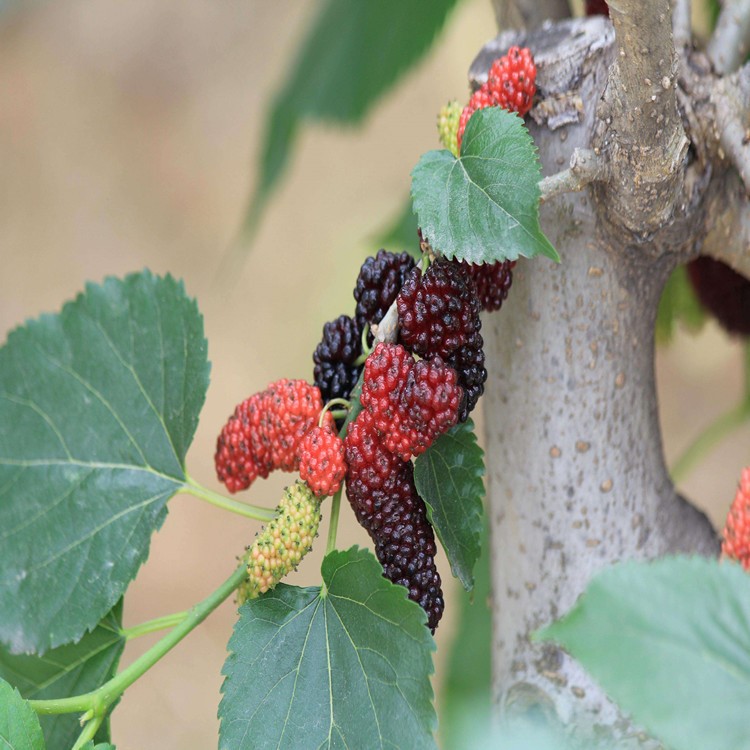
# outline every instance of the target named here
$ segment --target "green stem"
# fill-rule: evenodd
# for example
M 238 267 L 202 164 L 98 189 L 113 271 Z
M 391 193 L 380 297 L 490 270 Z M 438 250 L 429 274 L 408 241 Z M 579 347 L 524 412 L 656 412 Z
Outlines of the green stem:
M 225 582 L 205 599 L 188 611 L 182 621 L 145 653 L 126 668 L 95 691 L 66 698 L 29 701 L 32 707 L 38 714 L 54 714 L 82 712 L 92 710 L 94 716 L 104 716 L 109 706 L 113 704 L 123 692 L 155 664 L 206 618 L 215 609 L 234 592 L 245 579 L 248 574 L 244 565 L 237 568 Z
M 335 548 L 336 540 L 340 509 L 340 504 L 342 492 L 342 487 L 335 494 L 332 499 L 330 517 L 328 536 L 327 540 L 326 555 L 333 551 Z
M 693 441 L 676 461 L 671 472 L 673 481 L 677 483 L 681 482 L 701 459 L 726 437 L 750 419 L 750 400 L 723 414 L 712 423 Z
M 254 520 L 265 521 L 271 521 L 275 516 L 274 510 L 237 501 L 215 492 L 199 484 L 187 475 L 187 480 L 183 486 L 184 491 L 215 506 L 220 508 Z
M 340 418 L 336 415 L 340 415 L 342 412 L 338 411 L 332 410 L 333 406 L 341 405 L 345 407 L 345 410 L 342 409 L 344 418 L 353 404 L 348 400 L 343 398 L 334 398 L 327 402 L 320 413 L 318 426 L 322 427 L 324 419 L 326 413 L 330 411 L 335 419 Z
M 98 715 L 88 720 L 73 747 L 72 750 L 81 750 L 89 741 L 93 740 L 104 719 L 104 715 Z
M 127 640 L 130 640 L 151 633 L 173 627 L 181 623 L 188 615 L 188 611 L 174 613 L 153 619 L 129 628 L 120 629 L 120 635 Z

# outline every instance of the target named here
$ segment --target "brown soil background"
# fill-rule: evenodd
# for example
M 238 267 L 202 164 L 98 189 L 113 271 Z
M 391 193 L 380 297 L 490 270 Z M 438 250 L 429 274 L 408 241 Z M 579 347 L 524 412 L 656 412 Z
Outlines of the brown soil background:
M 239 224 L 255 172 L 265 108 L 281 80 L 315 6 L 286 0 L 209 3 L 204 0 L 58 1 L 25 4 L 0 16 L 0 331 L 4 332 L 43 312 L 56 310 L 90 281 L 147 267 L 183 278 L 202 308 L 213 366 L 211 388 L 187 465 L 195 477 L 218 490 L 211 466 L 215 436 L 236 402 L 279 377 L 312 377 L 310 356 L 324 322 L 352 309 L 351 283 L 363 258 L 377 249 L 372 238 L 397 212 L 409 190 L 409 172 L 423 151 L 436 147 L 435 115 L 443 101 L 466 96 L 465 73 L 476 49 L 494 33 L 494 18 L 487 0 L 465 0 L 433 53 L 396 91 L 388 95 L 360 131 L 342 131 L 317 127 L 303 130 L 288 177 L 267 212 L 255 244 L 232 288 L 216 284 L 218 265 Z M 220 674 L 235 608 L 228 603 L 127 693 L 113 717 L 113 736 L 120 750 L 158 747 L 189 750 L 216 746 Z M 150 558 L 126 597 L 126 625 L 186 608 L 212 590 L 226 575 L 258 527 L 187 497 L 177 497 L 162 531 L 154 537 Z M 667 459 L 671 461 L 702 427 L 740 398 L 742 376 L 739 346 L 710 324 L 698 338 L 681 334 L 657 359 Z M 747 427 L 711 454 L 683 487 L 720 525 L 750 451 L 750 431 Z M 437 689 L 442 659 L 450 642 L 455 583 L 448 579 L 448 614 L 438 634 Z M 284 484 L 283 476 L 252 487 L 249 500 L 274 506 Z M 345 507 L 338 546 L 368 543 Z M 303 585 L 317 582 L 320 548 L 292 580 Z M 155 635 L 129 645 L 123 663 L 129 662 L 155 640 Z M 445 559 L 440 570 L 450 579 Z

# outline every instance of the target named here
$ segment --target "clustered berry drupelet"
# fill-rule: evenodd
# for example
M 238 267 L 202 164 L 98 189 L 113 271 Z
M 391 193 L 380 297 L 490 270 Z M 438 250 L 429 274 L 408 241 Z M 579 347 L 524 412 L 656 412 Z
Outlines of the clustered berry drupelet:
M 419 269 L 415 269 L 410 273 L 397 298 L 400 341 L 412 352 L 422 357 L 437 355 L 447 359 L 481 328 L 479 301 L 475 292 L 468 282 L 465 270 L 458 264 L 443 259 L 439 259 L 432 263 L 423 275 Z
M 361 267 L 354 289 L 354 297 L 356 301 L 355 318 L 361 330 L 367 325 L 378 323 L 384 316 L 396 298 L 407 276 L 415 266 L 414 259 L 407 253 L 396 254 L 380 249 L 375 257 L 369 257 Z
M 438 437 L 456 424 L 459 410 L 463 403 L 463 390 L 457 383 L 457 373 L 453 368 L 446 366 L 439 356 L 416 362 L 403 346 L 380 343 L 367 359 L 360 401 L 365 411 L 371 416 L 373 425 L 380 435 L 386 449 L 406 461 L 424 452 Z
M 353 318 L 342 314 L 339 318 L 324 325 L 322 339 L 313 353 L 314 369 L 314 383 L 319 388 L 324 400 L 328 401 L 335 398 L 348 398 L 359 377 L 362 366 L 355 364 L 362 352 L 361 335 L 362 329 Z
M 457 372 L 459 385 L 464 389 L 465 398 L 459 413 L 459 421 L 465 421 L 483 392 L 487 374 L 481 333 L 480 306 L 474 285 L 470 280 L 464 264 L 437 259 L 422 276 L 418 270 L 412 271 L 397 299 L 400 329 L 399 338 L 406 348 L 422 357 L 440 357 Z
M 726 519 L 721 550 L 721 558 L 733 560 L 741 564 L 745 570 L 750 571 L 750 466 L 742 470 L 739 487 Z
M 516 261 L 507 261 L 485 264 L 477 264 L 459 263 L 464 268 L 472 284 L 483 311 L 495 311 L 500 309 L 508 294 L 513 280 L 513 269 L 516 265 Z
M 219 435 L 215 456 L 215 465 L 218 477 L 232 493 L 246 489 L 259 477 L 266 478 L 272 470 L 295 471 L 299 468 L 299 446 L 303 438 L 318 421 L 323 407 L 320 389 L 302 380 L 283 379 L 270 384 L 265 391 L 255 394 L 238 405 Z M 333 428 L 333 417 L 326 411 L 323 424 Z
M 457 157 L 459 156 L 458 141 L 457 135 L 462 111 L 462 107 L 455 99 L 442 107 L 438 115 L 437 127 L 440 141 L 444 147 L 448 149 Z
M 457 149 L 460 151 L 465 128 L 474 112 L 487 107 L 498 106 L 524 117 L 531 108 L 536 90 L 536 67 L 529 49 L 512 46 L 505 55 L 495 60 L 490 68 L 487 81 L 474 92 L 460 116 L 457 134 Z
M 387 450 L 370 412 L 363 410 L 349 426 L 345 442 L 346 459 L 348 467 L 346 480 L 347 496 L 359 522 L 368 532 L 374 543 L 376 555 L 388 579 L 407 588 L 409 597 L 422 606 L 428 617 L 428 627 L 434 632 L 444 608 L 441 580 L 435 564 L 436 547 L 433 529 L 428 521 L 424 502 L 419 496 L 414 485 L 412 464 Z
M 276 509 L 276 517 L 258 534 L 254 543 L 248 550 L 244 558 L 247 566 L 248 577 L 238 590 L 238 603 L 254 598 L 274 587 L 286 575 L 297 568 L 302 559 L 312 547 L 313 540 L 317 535 L 321 517 L 319 501 L 305 483 L 299 481 L 285 489 L 283 497 Z
M 700 302 L 717 320 L 728 333 L 746 337 L 750 335 L 750 280 L 722 262 L 706 256 L 701 256 L 687 264 L 688 276 Z
M 314 426 L 305 436 L 302 440 L 299 447 L 299 470 L 300 478 L 305 481 L 316 496 L 321 497 L 333 495 L 338 491 L 344 479 L 346 472 L 343 442 L 334 430 L 329 427 Z

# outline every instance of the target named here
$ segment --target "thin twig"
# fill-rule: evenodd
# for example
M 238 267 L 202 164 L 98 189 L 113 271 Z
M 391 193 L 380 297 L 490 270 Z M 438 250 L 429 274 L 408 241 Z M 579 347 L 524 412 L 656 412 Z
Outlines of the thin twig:
M 558 173 L 549 176 L 541 180 L 539 184 L 541 195 L 539 201 L 543 202 L 563 193 L 579 191 L 592 182 L 602 180 L 606 174 L 606 166 L 602 159 L 591 150 L 576 148 L 572 154 L 569 168 Z
M 724 7 L 720 14 L 715 30 L 707 46 L 707 53 L 716 71 L 720 74 L 730 73 L 737 69 L 745 59 L 750 49 L 750 0 L 725 0 Z

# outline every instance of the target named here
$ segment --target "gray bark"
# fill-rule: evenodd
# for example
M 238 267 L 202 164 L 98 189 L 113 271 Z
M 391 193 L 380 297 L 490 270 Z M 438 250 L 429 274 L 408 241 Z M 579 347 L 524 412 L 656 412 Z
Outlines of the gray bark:
M 654 322 L 660 294 L 672 267 L 695 252 L 693 238 L 705 236 L 705 207 L 720 194 L 724 179 L 713 184 L 704 169 L 691 179 L 680 142 L 659 154 L 684 170 L 665 189 L 681 210 L 652 225 L 648 235 L 614 228 L 607 204 L 620 181 L 608 171 L 593 173 L 605 182 L 592 189 L 550 197 L 541 208 L 541 225 L 563 259 L 559 266 L 544 260 L 518 263 L 511 293 L 501 312 L 488 318 L 484 329 L 490 377 L 484 399 L 492 544 L 493 606 L 493 684 L 496 704 L 502 712 L 538 709 L 576 728 L 581 737 L 614 736 L 634 747 L 653 747 L 655 743 L 633 728 L 579 666 L 555 646 L 530 643 L 529 634 L 568 611 L 596 571 L 625 558 L 651 558 L 676 551 L 716 555 L 718 540 L 706 517 L 676 494 L 663 461 L 654 377 Z M 596 110 L 610 78 L 615 51 L 613 26 L 603 18 L 564 22 L 532 33 L 505 34 L 480 53 L 469 74 L 475 86 L 482 80 L 490 61 L 513 43 L 530 46 L 537 62 L 542 103 L 533 110 L 530 129 L 538 146 L 545 176 L 567 168 L 576 147 L 584 152 L 602 143 L 602 122 Z M 654 222 L 649 208 L 636 196 L 635 202 L 619 201 L 627 221 L 641 212 L 641 220 Z M 614 122 L 622 114 L 608 111 Z

